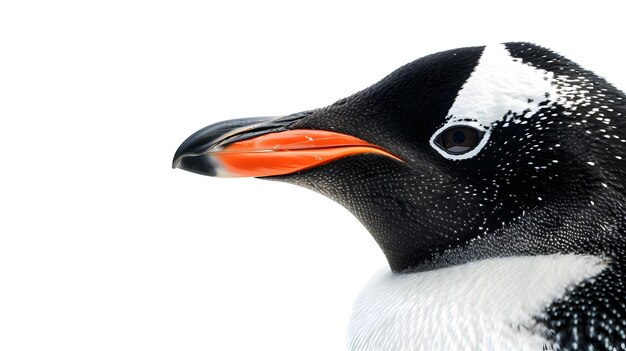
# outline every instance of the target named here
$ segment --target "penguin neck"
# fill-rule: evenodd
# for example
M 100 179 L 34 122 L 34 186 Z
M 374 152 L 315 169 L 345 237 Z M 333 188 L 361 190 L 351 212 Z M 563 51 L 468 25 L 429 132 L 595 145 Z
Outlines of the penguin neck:
M 623 203 L 620 198 L 600 193 L 584 207 L 582 203 L 550 203 L 532 210 L 502 228 L 463 247 L 440 256 L 417 272 L 394 274 L 386 273 L 373 280 L 364 290 L 355 307 L 351 329 L 350 343 L 357 350 L 379 349 L 379 342 L 395 345 L 395 349 L 409 349 L 411 344 L 426 348 L 458 349 L 474 341 L 476 349 L 484 348 L 482 341 L 492 342 L 496 349 L 575 349 L 581 342 L 601 348 L 604 343 L 617 344 L 626 340 L 625 334 L 616 331 L 626 313 L 626 295 L 622 292 L 626 282 L 626 251 Z M 478 333 L 472 336 L 456 334 L 460 330 Z M 410 330 L 398 329 L 396 325 L 411 325 Z M 465 317 L 456 320 L 457 314 Z M 496 344 L 506 341 L 513 344 Z
M 626 262 L 626 256 L 617 253 L 613 248 L 623 246 L 625 242 L 626 226 L 623 221 L 626 216 L 625 198 L 618 192 L 599 190 L 574 201 L 561 201 L 547 202 L 543 205 L 522 212 L 522 214 L 505 223 L 500 227 L 484 235 L 476 236 L 465 245 L 433 256 L 430 260 L 417 267 L 412 271 L 421 271 L 437 269 L 495 257 L 565 254 L 591 255 Z

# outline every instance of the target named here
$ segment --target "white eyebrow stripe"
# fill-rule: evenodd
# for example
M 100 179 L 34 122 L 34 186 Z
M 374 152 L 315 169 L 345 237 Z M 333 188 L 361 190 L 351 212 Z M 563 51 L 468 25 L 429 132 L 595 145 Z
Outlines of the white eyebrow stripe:
M 531 116 L 539 110 L 541 103 L 547 101 L 556 102 L 558 94 L 553 73 L 524 63 L 519 59 L 512 56 L 503 44 L 486 46 L 475 69 L 461 89 L 453 105 L 448 112 L 445 124 L 436 131 L 431 138 L 431 145 L 443 156 L 449 159 L 461 160 L 476 156 L 486 144 L 490 134 L 492 124 L 503 119 L 509 119 L 513 117 Z M 461 126 L 470 126 L 486 132 L 478 146 L 469 152 L 461 155 L 450 155 L 435 144 L 436 137 L 444 130 L 456 125 Z M 507 116 L 509 112 L 513 113 Z

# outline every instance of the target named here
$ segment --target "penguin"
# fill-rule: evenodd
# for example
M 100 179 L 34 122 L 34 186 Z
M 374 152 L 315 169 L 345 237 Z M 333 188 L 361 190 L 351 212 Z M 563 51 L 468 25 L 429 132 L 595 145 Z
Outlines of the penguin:
M 295 184 L 320 193 L 344 206 L 366 227 L 383 252 L 391 269 L 372 278 L 355 302 L 348 334 L 349 350 L 626 350 L 626 106 L 624 93 L 599 76 L 551 50 L 531 43 L 512 42 L 501 44 L 454 49 L 425 56 L 403 66 L 370 87 L 325 107 L 284 116 L 236 119 L 213 124 L 194 133 L 180 145 L 173 158 L 173 167 L 204 175 L 222 177 L 257 177 Z

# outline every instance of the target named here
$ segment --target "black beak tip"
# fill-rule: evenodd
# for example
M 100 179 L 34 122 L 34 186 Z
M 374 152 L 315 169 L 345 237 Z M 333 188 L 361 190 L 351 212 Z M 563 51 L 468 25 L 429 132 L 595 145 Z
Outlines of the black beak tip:
M 175 169 L 179 167 L 181 162 L 183 158 L 187 157 L 190 154 L 189 149 L 188 141 L 186 139 L 178 148 L 175 153 L 172 162 L 172 168 Z
M 215 166 L 211 161 L 210 156 L 206 155 L 200 155 L 196 156 L 188 156 L 184 157 L 179 161 L 178 168 L 191 172 L 203 175 L 210 176 L 216 176 L 216 170 Z
M 194 173 L 209 176 L 217 176 L 216 166 L 209 155 L 203 154 L 200 155 L 190 155 L 186 156 L 184 155 L 177 158 L 175 157 L 172 164 L 172 168 L 176 169 L 177 168 Z
M 248 126 L 267 121 L 273 119 L 270 117 L 256 117 L 254 118 L 246 118 L 224 121 L 216 123 L 200 129 L 191 135 L 180 145 L 175 153 L 172 164 L 172 168 L 183 168 L 183 159 L 190 157 L 195 158 L 194 155 L 198 155 L 204 152 L 212 146 L 223 140 L 227 134 L 235 129 Z
M 176 169 L 177 168 L 179 163 L 179 159 L 175 156 L 172 162 L 172 169 Z
M 199 153 L 193 152 L 198 149 L 197 142 L 190 137 L 181 144 L 174 156 L 172 162 L 172 168 L 175 169 L 177 168 L 202 175 L 215 176 L 216 172 L 215 166 L 212 161 L 210 156 L 205 153 Z
M 184 145 L 181 145 L 176 152 L 173 158 L 172 163 L 172 169 L 175 169 L 180 167 L 181 162 L 183 158 L 185 158 L 187 153 L 182 149 L 182 146 Z
M 218 161 L 207 154 L 207 151 L 226 140 L 232 141 L 249 138 L 258 135 L 266 134 L 270 132 L 280 130 L 311 113 L 307 111 L 291 115 L 279 117 L 259 117 L 235 119 L 219 122 L 200 129 L 190 136 L 180 145 L 175 153 L 172 163 L 172 169 L 178 168 L 195 173 L 212 176 L 216 176 L 217 170 L 219 166 Z
M 199 140 L 195 138 L 195 135 L 188 138 L 180 145 L 176 151 L 172 161 L 172 169 L 179 168 L 183 159 L 192 155 L 199 153 L 202 145 L 197 145 L 199 144 Z

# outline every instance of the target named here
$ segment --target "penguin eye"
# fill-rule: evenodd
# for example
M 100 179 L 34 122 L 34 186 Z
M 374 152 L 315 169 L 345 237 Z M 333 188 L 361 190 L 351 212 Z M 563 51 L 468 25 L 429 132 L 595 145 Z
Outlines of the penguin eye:
M 484 133 L 473 128 L 465 126 L 460 127 L 453 127 L 446 130 L 439 134 L 439 136 L 435 139 L 438 146 L 450 154 L 457 155 L 463 154 L 471 150 L 477 146 L 482 138 Z

